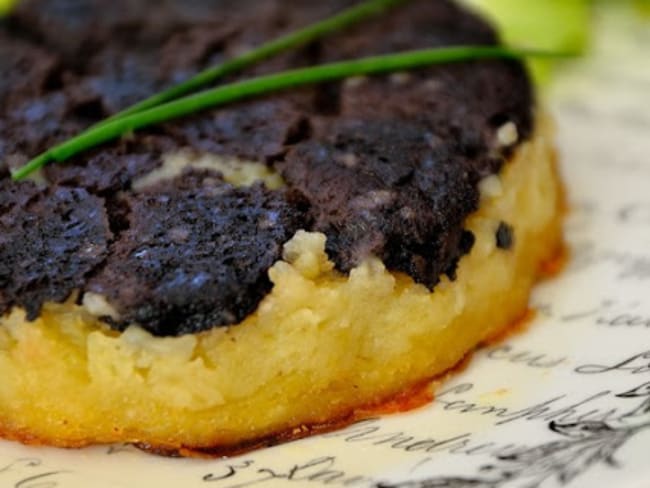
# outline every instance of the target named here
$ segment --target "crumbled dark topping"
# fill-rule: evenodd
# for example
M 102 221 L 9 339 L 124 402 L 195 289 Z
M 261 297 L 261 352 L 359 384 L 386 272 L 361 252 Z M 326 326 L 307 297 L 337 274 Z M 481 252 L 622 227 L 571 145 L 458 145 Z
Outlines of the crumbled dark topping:
M 389 268 L 407 273 L 417 281 L 432 288 L 458 258 L 464 217 L 476 207 L 478 200 L 477 177 L 468 164 L 466 171 L 458 171 L 459 160 L 454 157 L 453 144 L 433 146 L 429 141 L 427 127 L 402 121 L 350 120 L 341 119 L 322 131 L 322 142 L 310 141 L 298 144 L 289 154 L 282 168 L 282 174 L 289 186 L 302 192 L 310 203 L 315 229 L 328 235 L 327 249 L 341 271 L 349 271 L 371 254 L 380 257 Z
M 27 162 L 33 154 L 37 154 L 79 132 L 85 125 L 84 121 L 74 116 L 69 116 L 68 97 L 62 92 L 48 92 L 39 97 L 15 98 L 0 117 L 0 160 L 11 168 L 17 167 Z
M 496 243 L 498 248 L 504 250 L 508 250 L 512 248 L 514 244 L 514 230 L 511 226 L 504 222 L 500 222 L 496 234 Z
M 0 107 L 5 106 L 12 98 L 26 96 L 37 96 L 42 93 L 56 72 L 58 61 L 56 55 L 27 42 L 12 38 L 9 34 L 0 30 L 0 74 Z
M 265 161 L 274 159 L 283 154 L 288 144 L 300 140 L 309 134 L 309 123 L 307 115 L 309 108 L 308 94 L 306 96 L 278 97 L 239 104 L 232 108 L 228 107 L 208 115 L 201 114 L 180 122 L 166 125 L 165 130 L 181 144 L 201 152 L 230 155 L 249 160 Z
M 432 289 L 444 273 L 453 279 L 459 259 L 473 247 L 474 236 L 462 227 L 467 216 L 478 207 L 478 181 L 498 172 L 514 147 L 498 147 L 496 133 L 504 122 L 514 122 L 520 142 L 531 136 L 533 95 L 522 64 L 509 61 L 478 61 L 308 87 L 214 109 L 150 129 L 44 169 L 42 175 L 49 187 L 11 183 L 8 173 L 38 153 L 144 97 L 256 45 L 357 3 L 353 0 L 294 0 L 262 2 L 249 0 L 24 0 L 0 27 L 0 312 L 22 305 L 33 319 L 45 301 L 64 301 L 74 289 L 102 294 L 121 317 L 108 322 L 118 330 L 135 321 L 157 335 L 177 335 L 235 323 L 253 311 L 270 288 L 267 270 L 280 256 L 281 247 L 298 228 L 327 234 L 327 251 L 340 271 L 345 273 L 371 255 L 379 256 L 390 270 L 404 272 Z M 258 65 L 228 80 L 322 62 L 433 46 L 497 43 L 495 32 L 484 22 L 447 0 L 413 0 L 389 13 Z M 283 175 L 288 188 L 271 191 L 259 185 L 237 189 L 224 183 L 219 174 L 194 171 L 140 192 L 132 183 L 160 166 L 165 154 L 187 149 L 265 163 Z M 497 231 L 498 247 L 513 245 L 511 228 Z
M 44 168 L 44 172 L 50 184 L 81 187 L 93 193 L 108 197 L 114 196 L 116 192 L 130 189 L 130 185 L 134 180 L 147 174 L 161 165 L 164 148 L 168 145 L 168 140 L 159 138 L 142 139 L 138 141 L 137 147 L 132 143 L 125 141 L 108 148 L 103 148 L 88 153 L 66 164 L 53 164 Z M 173 143 L 170 148 L 176 147 Z
M 36 319 L 43 304 L 47 301 L 61 302 L 67 299 L 75 289 L 80 289 L 84 286 L 87 275 L 103 261 L 108 253 L 108 243 L 111 236 L 102 200 L 89 194 L 85 190 L 60 187 L 37 192 L 29 183 L 10 184 L 3 181 L 3 189 L 0 193 L 0 206 L 8 209 L 0 215 L 0 313 L 5 313 L 13 304 L 25 308 L 29 320 Z
M 186 173 L 171 183 L 159 185 L 139 194 L 128 197 L 130 227 L 112 246 L 110 258 L 99 274 L 90 281 L 87 289 L 108 298 L 110 303 L 116 303 L 120 319 L 115 325 L 122 326 L 135 322 L 157 335 L 193 333 L 208 329 L 217 324 L 225 325 L 239 322 L 255 309 L 271 287 L 266 271 L 281 257 L 282 245 L 306 222 L 301 206 L 287 199 L 285 193 L 269 191 L 259 185 L 246 188 L 234 188 L 224 183 L 216 172 Z

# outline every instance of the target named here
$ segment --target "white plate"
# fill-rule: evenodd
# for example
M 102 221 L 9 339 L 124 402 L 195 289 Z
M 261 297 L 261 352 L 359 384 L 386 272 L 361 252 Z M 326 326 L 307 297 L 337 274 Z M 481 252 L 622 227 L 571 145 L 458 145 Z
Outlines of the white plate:
M 532 300 L 538 316 L 526 332 L 476 354 L 469 368 L 442 386 L 433 404 L 409 413 L 365 421 L 347 429 L 226 460 L 196 460 L 168 459 L 147 455 L 129 447 L 104 447 L 73 451 L 30 447 L 0 442 L 0 488 L 125 488 L 140 487 L 229 488 L 251 486 L 359 486 L 525 488 L 568 486 L 640 488 L 650 486 L 650 232 L 650 61 L 646 50 L 650 45 L 650 26 L 614 10 L 605 18 L 600 18 L 595 54 L 566 68 L 549 97 L 558 121 L 562 164 L 572 204 L 566 228 L 572 259 L 560 277 L 539 285 Z

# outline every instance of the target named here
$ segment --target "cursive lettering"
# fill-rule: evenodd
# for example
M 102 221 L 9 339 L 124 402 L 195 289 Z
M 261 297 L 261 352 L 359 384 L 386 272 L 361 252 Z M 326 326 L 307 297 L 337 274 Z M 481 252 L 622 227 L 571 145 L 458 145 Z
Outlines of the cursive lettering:
M 633 375 L 650 373 L 650 351 L 646 351 L 612 364 L 589 364 L 580 366 L 575 369 L 576 373 L 588 375 L 595 374 L 602 374 L 619 371 L 626 372 Z
M 514 364 L 521 364 L 530 368 L 549 369 L 554 368 L 566 362 L 567 358 L 563 357 L 552 358 L 544 353 L 538 353 L 527 350 L 518 351 L 513 345 L 506 344 L 489 350 L 487 354 L 488 359 L 508 362 Z
M 4 487 L 23 488 L 55 488 L 60 486 L 60 481 L 59 476 L 71 472 L 64 470 L 44 470 L 42 460 L 38 458 L 18 458 L 0 468 L 0 486 Z
M 564 315 L 559 319 L 564 322 L 569 322 L 580 321 L 584 319 L 590 319 L 595 325 L 613 328 L 650 328 L 650 314 L 646 314 L 636 311 L 642 304 L 638 301 L 634 301 L 626 304 L 617 302 L 613 300 L 604 300 L 598 306 Z
M 345 443 L 360 444 L 382 447 L 407 453 L 446 453 L 470 456 L 476 456 L 488 454 L 495 455 L 506 455 L 521 448 L 521 445 L 511 444 L 502 445 L 496 442 L 475 442 L 471 432 L 463 433 L 448 437 L 436 438 L 419 436 L 401 431 L 385 431 L 379 419 L 368 419 L 342 431 L 330 433 L 324 436 L 339 438 Z
M 19 458 L 0 468 L 0 474 L 22 468 L 36 467 L 42 464 L 41 460 L 37 458 Z
M 254 460 L 246 460 L 241 463 L 227 465 L 223 473 L 211 473 L 203 476 L 201 481 L 213 483 L 224 488 L 241 488 L 264 484 L 271 481 L 281 480 L 285 483 L 310 483 L 315 485 L 332 486 L 353 486 L 373 484 L 374 480 L 365 476 L 351 475 L 336 466 L 337 461 L 335 456 L 323 456 L 292 465 L 289 469 L 281 469 L 265 466 L 258 468 Z
M 27 477 L 15 483 L 13 488 L 55 488 L 59 486 L 59 482 L 54 479 L 55 477 L 69 471 L 51 471 Z
M 646 255 L 630 251 L 614 249 L 604 249 L 596 247 L 593 242 L 584 242 L 574 245 L 573 258 L 568 267 L 567 271 L 580 272 L 598 265 L 605 264 L 612 266 L 615 272 L 615 278 L 623 282 L 633 281 L 636 283 L 650 279 L 650 257 Z

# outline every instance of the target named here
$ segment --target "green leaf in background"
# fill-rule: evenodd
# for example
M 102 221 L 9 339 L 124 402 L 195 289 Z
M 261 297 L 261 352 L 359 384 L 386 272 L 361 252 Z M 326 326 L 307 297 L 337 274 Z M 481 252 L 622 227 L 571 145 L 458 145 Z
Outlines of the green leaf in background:
M 500 30 L 502 39 L 509 45 L 548 50 L 569 51 L 579 53 L 584 52 L 588 44 L 590 31 L 590 0 L 462 0 L 467 4 L 486 15 Z M 548 81 L 553 61 L 534 60 L 529 63 L 534 76 L 540 82 Z
M 8 12 L 15 2 L 15 0 L 0 0 L 0 16 L 4 15 L 4 14 L 8 13 Z
M 650 0 L 634 0 L 634 3 L 639 13 L 647 17 L 650 17 Z

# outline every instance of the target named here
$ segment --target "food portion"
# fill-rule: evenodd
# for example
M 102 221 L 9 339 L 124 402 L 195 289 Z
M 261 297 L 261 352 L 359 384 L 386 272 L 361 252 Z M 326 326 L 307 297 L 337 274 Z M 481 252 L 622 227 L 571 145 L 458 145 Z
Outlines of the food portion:
M 225 0 L 146 2 L 119 1 L 23 0 L 0 25 L 0 297 L 0 364 L 6 379 L 0 386 L 0 431 L 6 438 L 65 446 L 131 441 L 164 452 L 213 453 L 307 434 L 310 426 L 351 420 L 359 408 L 374 404 L 446 371 L 480 343 L 522 315 L 540 264 L 551 257 L 559 244 L 560 195 L 549 123 L 535 110 L 530 83 L 523 67 L 516 61 L 474 61 L 308 87 L 245 101 L 144 130 L 43 170 L 32 182 L 12 182 L 9 173 L 39 152 L 139 100 L 243 50 L 356 3 L 349 1 L 232 2 Z M 498 43 L 490 26 L 448 1 L 413 0 L 390 12 L 243 71 L 238 77 L 349 58 L 443 45 Z

